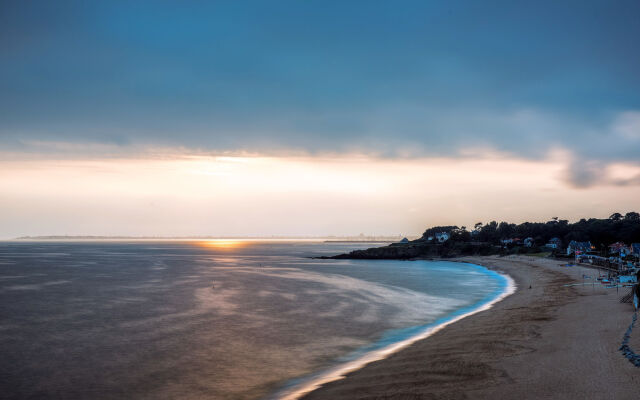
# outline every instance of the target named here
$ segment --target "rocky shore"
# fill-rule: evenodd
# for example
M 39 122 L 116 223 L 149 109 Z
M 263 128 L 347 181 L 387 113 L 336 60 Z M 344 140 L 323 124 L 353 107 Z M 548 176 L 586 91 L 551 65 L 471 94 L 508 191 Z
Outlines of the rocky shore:
M 500 246 L 493 246 L 487 243 L 475 242 L 455 242 L 433 243 L 422 240 L 415 240 L 405 243 L 394 243 L 387 246 L 371 248 L 363 250 L 355 250 L 349 253 L 326 257 L 319 257 L 329 259 L 394 259 L 407 260 L 419 258 L 439 258 L 443 257 L 447 258 L 471 255 L 483 255 L 498 254 L 501 250 Z

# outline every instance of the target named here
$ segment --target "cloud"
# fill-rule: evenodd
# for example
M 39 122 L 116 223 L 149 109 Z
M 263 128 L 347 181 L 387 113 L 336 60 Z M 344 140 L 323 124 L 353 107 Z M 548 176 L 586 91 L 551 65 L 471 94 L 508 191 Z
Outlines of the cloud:
M 574 160 L 569 163 L 566 172 L 566 179 L 569 184 L 577 188 L 587 188 L 598 183 L 602 183 L 605 176 L 603 163 L 594 161 Z
M 201 4 L 190 7 L 103 2 L 78 7 L 74 2 L 34 7 L 20 3 L 5 7 L 5 22 L 0 27 L 0 148 L 5 151 L 55 155 L 112 155 L 151 152 L 160 147 L 195 153 L 259 153 L 264 155 L 358 153 L 388 157 L 478 157 L 490 152 L 528 159 L 544 159 L 559 149 L 568 153 L 566 179 L 578 188 L 604 181 L 598 170 L 618 161 L 637 163 L 640 150 L 640 56 L 635 39 L 640 33 L 634 17 L 640 10 L 638 3 L 617 7 L 594 3 L 578 7 L 545 0 L 525 8 L 511 1 L 494 8 L 469 3 L 407 1 L 390 8 L 387 4 L 329 3 L 319 7 L 303 2 L 272 4 Z
M 324 114 L 302 113 L 255 117 L 249 121 L 231 118 L 227 121 L 211 120 L 202 127 L 188 126 L 154 126 L 134 132 L 124 123 L 101 128 L 114 130 L 113 136 L 122 138 L 116 141 L 94 133 L 96 128 L 82 125 L 65 129 L 49 129 L 12 133 L 11 129 L 0 130 L 5 144 L 14 148 L 31 149 L 49 147 L 51 151 L 69 151 L 75 148 L 87 147 L 111 149 L 134 147 L 181 147 L 211 151 L 242 151 L 268 153 L 297 152 L 338 152 L 357 151 L 370 154 L 422 156 L 444 156 L 459 155 L 471 148 L 493 149 L 528 158 L 545 158 L 553 148 L 564 148 L 577 155 L 600 160 L 635 159 L 640 148 L 640 141 L 635 137 L 638 127 L 634 124 L 640 111 L 626 111 L 614 114 L 608 118 L 594 121 L 531 108 L 511 109 L 489 109 L 422 106 L 407 103 L 403 104 L 385 104 L 363 112 L 347 111 Z
M 628 169 L 624 174 L 624 177 L 617 176 L 613 177 L 608 170 L 610 165 L 623 161 L 627 162 L 632 165 L 640 166 L 640 119 L 640 111 L 633 110 L 616 113 L 607 127 L 590 135 L 584 140 L 578 141 L 574 146 L 566 147 L 572 150 L 566 173 L 566 179 L 573 187 L 584 188 L 595 185 L 629 186 L 634 185 L 640 185 L 640 174 Z
M 617 186 L 640 186 L 640 174 L 635 174 L 637 175 L 632 175 L 631 177 L 624 179 L 618 179 L 612 180 L 612 183 Z
M 243 131 L 238 126 L 225 129 L 213 129 L 206 134 L 185 129 L 178 134 L 148 131 L 133 134 L 120 141 L 102 140 L 90 135 L 80 138 L 73 135 L 64 136 L 59 140 L 20 139 L 13 153 L 31 154 L 31 157 L 111 157 L 192 155 L 248 155 L 285 156 L 340 154 L 357 154 L 386 158 L 469 158 L 504 157 L 534 160 L 545 160 L 559 153 L 566 168 L 563 180 L 573 187 L 584 188 L 596 185 L 637 185 L 638 181 L 631 172 L 611 178 L 607 173 L 608 166 L 617 163 L 638 164 L 640 149 L 640 110 L 627 110 L 615 113 L 600 121 L 591 121 L 529 108 L 501 112 L 497 110 L 438 108 L 395 103 L 363 114 L 346 112 L 340 115 L 297 115 L 283 121 L 278 118 L 268 119 L 251 130 Z M 358 120 L 347 127 L 338 128 L 339 124 L 326 122 L 335 118 L 339 120 Z
M 634 142 L 640 142 L 640 111 L 626 111 L 628 112 L 623 112 L 618 115 L 614 123 L 613 130 L 621 139 L 625 139 Z

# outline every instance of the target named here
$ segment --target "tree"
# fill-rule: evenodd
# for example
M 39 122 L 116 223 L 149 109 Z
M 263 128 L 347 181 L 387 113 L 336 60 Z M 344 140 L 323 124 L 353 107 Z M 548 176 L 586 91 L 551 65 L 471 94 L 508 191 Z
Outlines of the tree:
M 506 222 L 500 222 L 500 223 L 497 228 L 497 232 L 501 239 L 504 238 L 510 238 L 515 230 L 516 226 L 514 224 L 510 224 Z
M 451 233 L 458 230 L 458 226 L 435 226 L 437 227 L 432 227 L 428 229 L 423 233 L 422 237 L 426 239 L 430 236 L 434 236 L 436 233 L 445 232 L 451 235 Z
M 486 224 L 479 223 L 475 224 L 476 231 L 473 235 L 473 240 L 477 242 L 486 242 L 487 244 L 498 245 L 501 239 L 513 238 L 517 237 L 523 239 L 529 237 L 535 238 L 536 243 L 545 243 L 555 237 L 562 239 L 565 243 L 571 240 L 584 241 L 589 241 L 599 249 L 612 243 L 619 241 L 627 243 L 640 243 L 640 214 L 636 212 L 630 212 L 623 216 L 617 212 L 607 219 L 588 218 L 570 224 L 568 220 L 556 217 L 547 222 L 526 222 L 517 225 L 506 222 L 499 223 L 492 221 Z M 451 236 L 451 242 L 460 242 L 471 241 L 471 235 L 466 231 L 465 227 L 459 228 L 455 226 L 441 226 L 428 229 L 425 233 L 425 238 L 433 235 L 437 232 L 448 232 Z
M 622 215 L 619 213 L 617 212 L 608 217 L 610 218 L 609 219 L 614 221 L 618 221 L 622 219 Z

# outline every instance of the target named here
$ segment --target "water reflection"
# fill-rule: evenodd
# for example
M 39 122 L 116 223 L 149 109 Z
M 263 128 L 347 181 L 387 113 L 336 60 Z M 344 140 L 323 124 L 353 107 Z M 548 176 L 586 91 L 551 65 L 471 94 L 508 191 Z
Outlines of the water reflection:
M 386 331 L 429 321 L 466 304 L 471 304 L 496 289 L 491 279 L 460 264 L 423 262 L 320 260 L 308 257 L 341 253 L 372 244 L 355 244 L 242 240 L 205 240 L 186 242 L 0 243 L 0 342 L 1 398 L 61 397 L 66 399 L 103 398 L 257 399 L 292 378 L 311 373 L 332 360 L 379 339 Z
M 244 248 L 250 244 L 250 242 L 246 240 L 241 240 L 219 239 L 212 239 L 214 240 L 209 240 L 197 242 L 198 245 L 203 247 L 216 249 L 221 250 L 232 250 Z

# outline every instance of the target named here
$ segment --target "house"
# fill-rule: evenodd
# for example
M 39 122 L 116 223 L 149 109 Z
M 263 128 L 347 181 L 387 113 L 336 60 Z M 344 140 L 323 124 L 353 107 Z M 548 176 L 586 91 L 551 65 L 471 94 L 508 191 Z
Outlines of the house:
M 534 243 L 534 239 L 532 237 L 528 237 L 524 239 L 524 245 L 527 247 L 533 247 Z
M 637 277 L 634 275 L 619 275 L 618 278 L 619 283 L 637 283 Z
M 407 239 L 406 237 L 402 239 L 398 242 L 404 244 L 409 243 L 408 237 Z
M 440 243 L 442 243 L 448 240 L 450 236 L 449 237 L 449 233 L 445 232 L 440 232 L 435 234 L 435 239 Z
M 554 249 L 558 249 L 562 247 L 562 242 L 559 238 L 555 237 L 549 240 L 549 242 L 544 246 L 546 247 Z
M 573 240 L 572 240 L 569 244 L 567 248 L 567 255 L 585 253 L 591 251 L 592 247 L 591 243 L 589 241 L 585 242 L 580 242 Z
M 519 238 L 508 238 L 506 239 L 501 239 L 501 243 L 504 245 L 510 245 L 508 244 L 518 245 L 522 245 L 523 243 L 523 241 Z
M 609 253 L 612 254 L 619 254 L 619 256 L 624 258 L 626 255 L 630 253 L 629 248 L 625 243 L 621 242 L 617 242 L 608 246 L 609 248 Z

